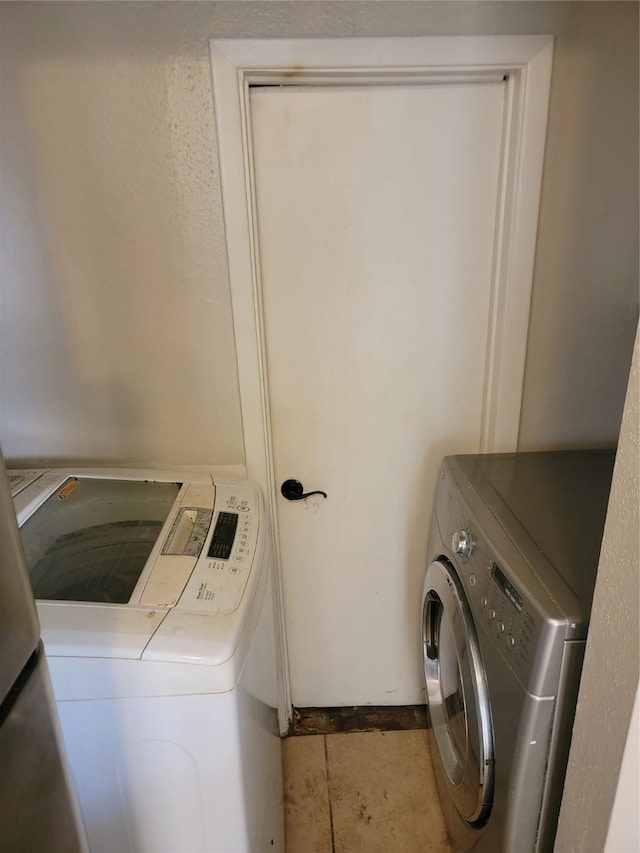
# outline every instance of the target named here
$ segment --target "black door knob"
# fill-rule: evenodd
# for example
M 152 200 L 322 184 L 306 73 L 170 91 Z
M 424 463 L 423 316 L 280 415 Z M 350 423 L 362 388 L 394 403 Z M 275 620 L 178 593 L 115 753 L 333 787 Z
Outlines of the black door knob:
M 301 500 L 316 494 L 322 495 L 326 500 L 327 494 L 323 491 L 318 490 L 304 493 L 304 488 L 300 481 L 293 479 L 288 479 L 281 484 L 281 493 L 287 500 L 294 501 Z

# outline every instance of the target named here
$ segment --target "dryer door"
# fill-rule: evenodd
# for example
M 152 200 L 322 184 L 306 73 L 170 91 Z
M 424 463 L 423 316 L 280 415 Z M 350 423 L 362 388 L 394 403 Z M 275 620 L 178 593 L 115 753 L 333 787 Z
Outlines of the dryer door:
M 427 570 L 424 587 L 422 627 L 425 681 L 431 721 L 440 759 L 449 782 L 451 796 L 461 816 L 470 824 L 480 824 L 488 818 L 493 796 L 494 749 L 492 723 L 486 677 L 472 615 L 462 586 L 453 568 L 443 561 L 435 561 Z

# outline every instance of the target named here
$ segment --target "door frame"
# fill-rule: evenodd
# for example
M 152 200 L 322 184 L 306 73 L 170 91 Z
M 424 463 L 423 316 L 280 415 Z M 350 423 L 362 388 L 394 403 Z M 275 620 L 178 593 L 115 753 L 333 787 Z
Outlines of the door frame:
M 273 461 L 252 146 L 250 94 L 251 86 L 380 85 L 506 80 L 505 117 L 493 267 L 490 325 L 486 358 L 481 446 L 482 451 L 515 451 L 518 437 L 552 62 L 553 36 L 534 36 L 480 36 L 310 39 L 212 39 L 210 45 L 219 162 L 247 474 L 261 485 L 274 533 L 276 596 L 281 632 L 284 675 L 280 714 L 281 730 L 286 730 L 291 714 L 275 494 L 276 490 Z

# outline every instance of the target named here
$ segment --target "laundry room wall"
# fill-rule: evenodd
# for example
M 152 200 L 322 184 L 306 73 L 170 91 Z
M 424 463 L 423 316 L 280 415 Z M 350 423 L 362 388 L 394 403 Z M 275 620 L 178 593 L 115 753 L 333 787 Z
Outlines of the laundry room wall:
M 613 478 L 594 595 L 594 610 L 590 626 L 566 781 L 555 849 L 557 853 L 587 853 L 604 850 L 608 853 L 625 853 L 640 850 L 640 829 L 638 819 L 640 784 L 638 769 L 638 715 L 640 623 L 638 608 L 640 549 L 640 332 L 639 327 Z M 585 768 L 597 768 L 597 772 L 585 772 Z
M 60 2 L 0 3 L 2 145 L 0 165 L 2 223 L 0 439 L 9 461 L 131 461 L 186 465 L 241 464 L 244 457 L 217 160 L 208 45 L 209 37 L 269 37 L 553 33 L 556 44 L 520 438 L 523 449 L 612 442 L 618 433 L 637 312 L 638 218 L 638 87 L 637 4 L 630 2 L 357 2 Z
M 65 2 L 27 8 L 16 3 L 2 8 L 2 256 L 2 441 L 6 457 L 55 460 L 160 462 L 187 465 L 242 463 L 243 451 L 231 313 L 215 158 L 210 74 L 204 37 L 199 54 L 181 47 L 178 28 L 169 41 L 148 36 L 144 10 L 117 3 L 78 4 Z

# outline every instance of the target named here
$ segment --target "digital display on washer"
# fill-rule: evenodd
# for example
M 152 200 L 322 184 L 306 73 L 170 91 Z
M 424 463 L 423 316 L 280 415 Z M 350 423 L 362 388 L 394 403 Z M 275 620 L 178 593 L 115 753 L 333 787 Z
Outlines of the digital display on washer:
M 216 524 L 208 552 L 209 558 L 228 559 L 232 549 L 238 522 L 238 513 L 220 512 Z
M 502 591 L 519 613 L 523 607 L 523 599 L 515 588 L 507 579 L 502 571 L 497 564 L 493 561 L 491 571 L 492 576 Z

